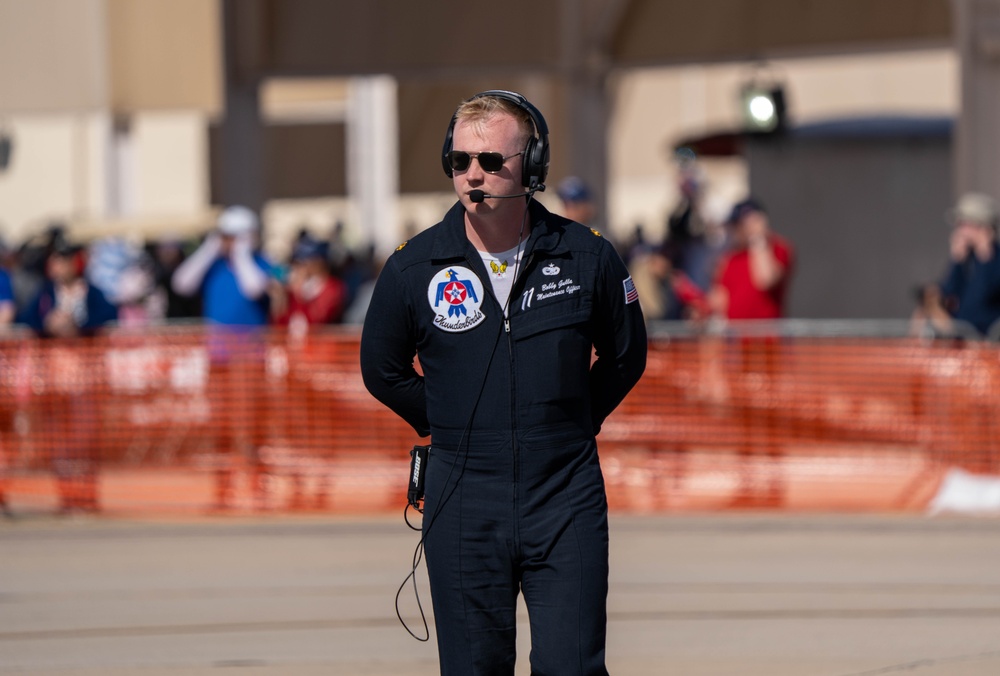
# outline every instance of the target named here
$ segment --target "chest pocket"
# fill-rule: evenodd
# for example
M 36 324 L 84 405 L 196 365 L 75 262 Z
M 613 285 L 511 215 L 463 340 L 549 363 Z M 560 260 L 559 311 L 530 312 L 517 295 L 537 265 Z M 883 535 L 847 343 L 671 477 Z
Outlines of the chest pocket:
M 514 315 L 512 322 L 514 326 L 514 336 L 516 340 L 523 340 L 548 331 L 582 326 L 588 323 L 591 315 L 591 306 L 589 294 L 578 293 L 568 297 L 555 300 L 548 299 L 542 304 L 535 304 Z

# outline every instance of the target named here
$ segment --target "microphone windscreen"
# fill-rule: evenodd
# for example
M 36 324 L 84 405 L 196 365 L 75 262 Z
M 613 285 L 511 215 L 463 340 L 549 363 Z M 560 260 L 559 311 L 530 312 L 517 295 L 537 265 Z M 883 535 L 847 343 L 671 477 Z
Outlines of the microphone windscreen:
M 484 201 L 486 194 L 481 190 L 471 190 L 469 194 L 470 201 L 474 203 L 480 203 Z

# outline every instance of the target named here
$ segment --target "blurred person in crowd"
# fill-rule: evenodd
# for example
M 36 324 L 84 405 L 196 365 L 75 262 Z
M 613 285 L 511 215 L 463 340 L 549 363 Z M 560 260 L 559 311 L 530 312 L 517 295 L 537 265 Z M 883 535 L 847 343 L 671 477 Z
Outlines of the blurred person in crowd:
M 381 267 L 373 258 L 369 268 L 369 276 L 358 287 L 354 296 L 344 313 L 343 324 L 360 325 L 364 323 Z
M 11 406 L 10 398 L 5 392 L 0 394 L 0 511 L 6 516 L 10 516 L 10 510 L 6 498 L 4 474 L 8 463 L 7 456 L 7 449 L 9 432 L 13 427 L 14 412 Z M 16 316 L 16 305 L 11 278 L 4 264 L 0 269 L 0 333 L 13 324 Z M 6 260 L 7 248 L 5 244 L 0 244 Z
M 10 268 L 15 298 L 19 313 L 23 313 L 25 308 L 39 293 L 46 280 L 46 264 L 55 247 L 66 245 L 65 225 L 53 221 L 41 234 L 28 238 L 18 249 L 13 259 L 17 266 Z
M 973 329 L 983 336 L 987 336 L 1000 318 L 1000 245 L 997 240 L 998 214 L 996 202 L 990 196 L 979 193 L 968 193 L 961 196 L 956 205 L 947 215 L 951 228 L 949 243 L 949 266 L 941 283 L 927 285 L 920 289 L 914 319 L 918 325 L 929 325 L 936 335 L 953 336 L 960 332 L 958 322 Z
M 289 402 L 288 413 L 280 423 L 284 426 L 284 436 L 299 448 L 312 453 L 322 453 L 329 439 L 336 431 L 331 427 L 334 423 L 324 408 L 329 402 L 327 394 L 318 390 L 315 384 L 316 373 L 329 358 L 328 344 L 315 343 L 309 339 L 309 328 L 341 322 L 347 303 L 347 287 L 343 280 L 331 274 L 328 255 L 329 243 L 317 240 L 304 231 L 297 238 L 293 246 L 284 294 L 286 299 L 283 310 L 275 316 L 276 324 L 288 327 L 287 357 L 289 366 L 284 399 Z M 322 508 L 328 498 L 329 485 L 328 477 L 319 475 L 313 498 L 307 498 L 306 482 L 302 472 L 293 469 L 290 476 L 292 486 L 291 509 L 302 509 L 310 506 Z
M 290 327 L 294 334 L 302 334 L 309 325 L 340 323 L 347 304 L 347 290 L 345 282 L 331 274 L 328 262 L 328 244 L 306 236 L 298 239 L 292 251 L 286 287 L 287 299 L 286 310 L 274 318 L 277 324 Z
M 187 295 L 178 293 L 172 283 L 173 274 L 186 258 L 185 243 L 181 240 L 170 236 L 147 243 L 147 254 L 151 263 L 153 281 L 156 291 L 165 307 L 164 316 L 167 321 L 200 318 L 202 314 L 201 298 L 199 294 Z
M 375 265 L 375 247 L 374 243 L 369 243 L 357 250 L 353 249 L 347 252 L 346 256 L 342 258 L 340 263 L 332 265 L 332 271 L 334 275 L 345 282 L 347 289 L 347 301 L 348 307 L 353 305 L 358 295 L 364 292 L 366 286 L 373 282 Z
M 562 204 L 562 215 L 571 220 L 592 227 L 597 227 L 594 221 L 596 214 L 596 208 L 591 190 L 583 180 L 576 176 L 568 176 L 557 185 L 556 192 Z
M 333 229 L 328 241 L 328 261 L 333 271 L 340 271 L 344 269 L 347 264 L 347 260 L 352 254 L 352 248 L 348 245 L 345 225 L 343 221 L 337 220 L 334 225 Z
M 674 268 L 690 274 L 692 252 L 697 246 L 705 231 L 701 207 L 701 202 L 703 191 L 703 176 L 692 159 L 680 162 L 678 183 L 679 199 L 668 217 L 664 246 Z
M 226 208 L 219 217 L 216 228 L 193 253 L 175 269 L 172 279 L 173 290 L 184 296 L 200 295 L 208 333 L 210 364 L 210 397 L 218 406 L 215 445 L 223 463 L 217 475 L 216 508 L 222 510 L 232 507 L 234 484 L 233 479 L 238 464 L 246 463 L 250 472 L 253 494 L 259 505 L 264 499 L 264 470 L 259 457 L 259 448 L 264 442 L 265 420 L 265 381 L 263 329 L 270 323 L 270 299 L 268 292 L 274 280 L 274 267 L 259 251 L 259 219 L 252 210 L 244 206 L 234 205 Z
M 93 335 L 103 327 L 117 319 L 117 310 L 98 287 L 88 282 L 84 274 L 86 263 L 86 251 L 80 246 L 61 241 L 54 248 L 48 258 L 46 266 L 46 279 L 36 297 L 24 308 L 20 320 L 29 326 L 39 335 L 45 337 L 67 338 Z
M 0 250 L 2 250 L 3 261 L 0 265 L 0 328 L 9 326 L 13 324 L 16 318 L 17 312 L 17 303 L 14 291 L 12 277 L 8 265 L 9 255 L 9 250 L 5 244 L 0 244 Z
M 78 347 L 55 344 L 47 352 L 45 379 L 46 395 L 43 399 L 47 432 L 54 441 L 52 460 L 62 513 L 79 511 L 94 512 L 99 510 L 97 474 L 99 463 L 99 410 L 93 393 L 89 365 Z M 36 298 L 24 309 L 23 321 L 41 337 L 63 339 L 94 336 L 105 326 L 117 319 L 117 310 L 100 289 L 86 280 L 86 253 L 83 248 L 61 238 L 55 242 L 46 264 L 46 280 Z
M 642 222 L 638 222 L 633 227 L 632 231 L 626 239 L 621 243 L 620 254 L 627 265 L 631 265 L 634 260 L 659 249 L 662 242 L 659 242 L 649 239 L 645 226 Z
M 731 230 L 730 249 L 719 261 L 709 299 L 711 310 L 715 315 L 733 320 L 748 319 L 777 319 L 785 316 L 785 305 L 794 263 L 794 251 L 791 243 L 771 230 L 769 218 L 761 204 L 752 197 L 734 205 L 728 221 Z
M 543 185 L 548 164 L 548 131 L 540 112 L 518 93 L 490 90 L 460 103 L 449 124 L 441 157 L 444 171 L 451 179 L 458 199 L 440 223 L 402 243 L 386 262 L 377 282 L 361 338 L 361 370 L 369 392 L 433 442 L 427 464 L 423 533 L 442 675 L 514 674 L 517 596 L 522 595 L 530 618 L 532 673 L 608 674 L 605 663 L 608 544 L 607 500 L 595 441 L 603 423 L 638 380 L 645 368 L 647 339 L 637 293 L 625 265 L 611 244 L 594 230 L 550 212 L 532 196 Z
M 682 274 L 702 292 L 707 293 L 711 288 L 718 261 L 726 247 L 726 236 L 723 218 L 715 216 L 719 209 L 712 206 L 717 203 L 706 200 L 706 184 L 703 172 L 693 159 L 680 159 L 678 184 L 679 200 L 667 219 L 666 237 L 663 246 L 665 255 L 669 258 L 673 268 Z
M 672 259 L 673 249 L 666 244 L 635 255 L 628 267 L 633 276 L 636 287 L 639 292 L 641 306 L 647 322 L 656 321 L 696 320 L 705 317 L 708 313 L 706 294 L 681 270 L 677 267 Z
M 778 439 L 780 424 L 778 412 L 747 392 L 750 387 L 774 381 L 780 366 L 780 342 L 772 336 L 745 336 L 719 347 L 725 358 L 725 375 L 742 430 L 735 441 L 740 458 L 738 486 L 729 507 L 734 508 L 780 507 L 786 499 L 780 461 L 782 449 Z M 730 249 L 721 258 L 709 299 L 710 308 L 715 316 L 729 320 L 775 320 L 785 316 L 785 303 L 795 260 L 792 244 L 771 230 L 768 216 L 762 205 L 751 197 L 733 206 L 728 222 L 730 230 Z
M 260 327 L 268 324 L 269 313 L 267 292 L 274 268 L 259 250 L 259 222 L 256 214 L 246 207 L 237 205 L 226 208 L 219 217 L 217 227 L 192 254 L 176 267 L 172 277 L 172 287 L 178 293 L 185 296 L 201 295 L 203 317 L 210 325 L 218 327 Z
M 87 270 L 88 279 L 103 291 L 105 295 L 118 309 L 119 325 L 131 327 L 144 327 L 163 320 L 166 312 L 165 298 L 156 292 L 151 259 L 143 247 L 122 237 L 111 236 L 99 239 L 91 244 Z

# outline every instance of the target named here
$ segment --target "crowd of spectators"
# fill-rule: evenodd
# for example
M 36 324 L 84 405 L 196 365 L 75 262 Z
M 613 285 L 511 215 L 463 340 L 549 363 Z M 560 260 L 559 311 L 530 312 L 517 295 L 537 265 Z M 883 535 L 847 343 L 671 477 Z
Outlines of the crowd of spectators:
M 371 287 L 380 269 L 371 246 L 356 251 L 344 245 L 342 224 L 324 239 L 303 228 L 293 237 L 286 260 L 273 260 L 260 252 L 260 224 L 254 213 L 242 207 L 229 207 L 209 234 L 197 240 L 159 239 L 141 244 L 122 237 L 103 237 L 85 244 L 73 241 L 62 226 L 53 225 L 18 248 L 0 245 L 0 326 L 20 324 L 42 337 L 86 336 L 111 323 L 131 328 L 170 322 L 197 322 L 279 326 L 298 336 L 314 325 L 363 323 Z M 640 225 L 618 247 L 633 276 L 647 320 L 778 319 L 785 316 L 786 300 L 796 264 L 793 243 L 773 230 L 765 206 L 751 196 L 735 204 L 725 218 L 706 217 L 702 176 L 695 170 L 681 167 L 676 206 L 667 217 L 663 239 L 651 242 Z M 952 232 L 944 276 L 919 287 L 912 319 L 915 332 L 941 336 L 962 333 L 986 336 L 1000 317 L 1000 249 L 996 238 L 1000 212 L 991 197 L 973 192 L 962 196 L 946 217 Z M 562 214 L 601 230 L 593 194 L 583 180 L 570 176 L 556 187 Z
M 692 164 L 681 164 L 679 182 L 679 200 L 667 219 L 664 237 L 659 241 L 649 241 L 642 226 L 637 226 L 630 239 L 619 244 L 619 250 L 633 277 L 646 321 L 679 320 L 694 321 L 752 319 L 770 320 L 784 318 L 789 287 L 794 270 L 795 256 L 792 243 L 772 229 L 767 211 L 759 200 L 749 197 L 734 204 L 726 219 L 707 218 L 703 204 L 704 190 L 703 177 Z M 566 214 L 587 213 L 575 200 L 590 193 L 574 179 L 568 179 L 557 188 Z
M 110 326 L 141 329 L 166 323 L 202 323 L 206 328 L 208 364 L 207 388 L 213 401 L 224 402 L 232 413 L 208 428 L 209 441 L 219 457 L 215 484 L 215 508 L 228 510 L 233 504 L 238 468 L 245 466 L 253 497 L 261 502 L 266 494 L 266 467 L 259 453 L 267 438 L 268 399 L 258 384 L 266 377 L 262 328 L 287 327 L 289 338 L 303 339 L 310 327 L 363 320 L 367 302 L 367 286 L 376 274 L 370 247 L 359 253 L 344 246 L 341 228 L 324 240 L 302 229 L 293 240 L 287 260 L 275 261 L 262 253 L 260 221 L 254 212 L 240 205 L 225 208 L 211 232 L 195 241 L 160 240 L 139 244 L 122 237 L 101 237 L 86 244 L 73 241 L 64 227 L 54 225 L 17 249 L 3 248 L 0 263 L 0 321 L 8 327 L 17 325 L 41 338 L 71 338 L 93 335 Z M 97 476 L 100 458 L 98 401 L 76 380 L 86 366 L 75 351 L 58 349 L 53 358 L 52 386 L 41 403 L 47 427 L 60 442 L 50 453 L 61 513 L 100 511 Z M 0 402 L 0 512 L 9 512 L 4 495 L 4 466 L 7 461 L 3 438 L 14 426 L 11 408 Z
M 360 322 L 364 319 L 365 289 L 377 271 L 370 246 L 358 252 L 344 246 L 341 226 L 325 239 L 302 229 L 294 237 L 287 260 L 274 260 L 261 252 L 259 220 L 245 207 L 230 207 L 223 212 L 216 227 L 203 238 L 188 240 L 163 238 L 137 244 L 131 237 L 105 236 L 86 242 L 75 241 L 63 225 L 55 224 L 18 247 L 0 245 L 0 326 L 19 325 L 42 337 L 64 338 L 90 335 L 109 325 L 140 327 L 170 323 L 199 322 L 282 326 L 299 333 L 308 325 Z

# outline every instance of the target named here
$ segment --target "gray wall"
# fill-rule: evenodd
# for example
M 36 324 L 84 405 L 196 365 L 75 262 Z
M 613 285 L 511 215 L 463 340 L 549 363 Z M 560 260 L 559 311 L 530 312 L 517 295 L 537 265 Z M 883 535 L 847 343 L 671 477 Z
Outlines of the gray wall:
M 768 207 L 773 229 L 792 240 L 797 252 L 797 264 L 791 288 L 789 316 L 796 318 L 906 318 L 914 308 L 913 290 L 918 284 L 940 279 L 947 264 L 947 228 L 944 215 L 951 204 L 951 133 L 834 134 L 797 132 L 783 139 L 753 139 L 748 146 L 751 191 Z

